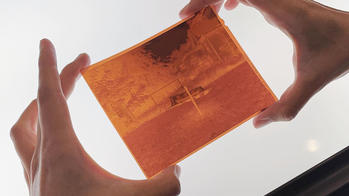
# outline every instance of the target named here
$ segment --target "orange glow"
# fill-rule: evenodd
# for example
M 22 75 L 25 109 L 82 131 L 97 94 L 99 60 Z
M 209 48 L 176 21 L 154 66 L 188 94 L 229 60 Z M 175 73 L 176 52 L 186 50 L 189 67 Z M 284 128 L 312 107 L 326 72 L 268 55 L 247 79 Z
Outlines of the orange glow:
M 131 152 L 144 173 L 148 178 L 153 176 L 163 169 L 180 161 L 254 116 L 275 102 L 276 98 L 243 51 L 232 34 L 210 6 L 198 12 L 195 16 L 178 23 L 171 27 L 131 48 L 87 68 L 82 71 L 83 76 L 109 118 Z

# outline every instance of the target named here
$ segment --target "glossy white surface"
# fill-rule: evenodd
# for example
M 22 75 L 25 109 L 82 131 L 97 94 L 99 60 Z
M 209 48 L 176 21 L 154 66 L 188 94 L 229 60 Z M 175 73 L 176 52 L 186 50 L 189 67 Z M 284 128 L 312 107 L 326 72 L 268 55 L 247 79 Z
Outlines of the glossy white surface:
M 0 87 L 1 92 L 0 99 L 1 106 L 0 115 L 0 151 L 1 155 L 0 168 L 0 195 L 26 195 L 27 193 L 20 162 L 11 143 L 9 132 L 11 126 L 29 102 L 36 96 L 38 44 L 40 39 L 45 37 L 51 39 L 56 46 L 60 69 L 81 52 L 87 52 L 91 57 L 93 63 L 108 57 L 137 43 L 173 24 L 179 20 L 178 13 L 188 0 L 150 0 L 144 1 L 92 0 L 27 1 L 11 0 L 0 0 L 0 64 L 1 68 Z M 349 122 L 348 118 L 349 104 L 349 75 L 330 84 L 310 101 L 294 121 L 287 123 L 276 123 L 259 130 L 254 129 L 250 121 L 180 163 L 182 170 L 181 180 L 182 184 L 182 196 L 200 195 L 217 195 L 221 196 L 236 195 L 261 195 L 269 192 L 345 147 L 349 144 Z M 293 80 L 292 57 L 292 45 L 288 38 L 279 31 L 265 22 L 260 14 L 251 8 L 240 6 L 235 10 L 229 12 L 224 10 L 220 13 L 247 53 L 270 86 L 279 97 Z M 143 174 L 119 137 L 84 81 L 80 80 L 73 95 L 69 101 L 70 109 L 76 132 L 86 150 L 98 163 L 111 172 L 126 178 L 142 179 Z M 341 9 L 349 11 L 349 2 L 345 0 L 320 0 L 325 4 Z

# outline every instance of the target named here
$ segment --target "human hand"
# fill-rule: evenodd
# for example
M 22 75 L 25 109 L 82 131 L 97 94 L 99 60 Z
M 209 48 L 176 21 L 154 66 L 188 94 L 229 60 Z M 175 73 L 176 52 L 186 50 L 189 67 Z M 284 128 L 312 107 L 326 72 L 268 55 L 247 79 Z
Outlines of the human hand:
M 293 61 L 295 72 L 295 78 L 293 84 L 284 92 L 279 101 L 263 111 L 254 120 L 254 125 L 258 128 L 277 121 L 289 121 L 293 119 L 313 95 L 314 95 L 330 82 L 348 73 L 349 67 L 349 13 L 330 8 L 310 0 L 299 0 L 295 1 L 285 0 L 227 0 L 224 6 L 228 9 L 233 9 L 239 2 L 255 8 L 263 14 L 267 21 L 276 26 L 292 39 L 294 46 L 294 54 Z M 224 1 L 222 0 L 191 0 L 189 4 L 179 13 L 182 18 L 192 15 L 196 11 L 211 4 L 218 12 Z
M 88 55 L 82 54 L 70 64 L 65 67 L 59 76 L 56 64 L 55 48 L 49 40 L 45 39 L 40 42 L 39 73 L 39 82 L 38 97 L 25 110 L 11 130 L 11 137 L 23 165 L 25 177 L 29 190 L 31 196 L 37 195 L 44 196 L 70 196 L 88 196 L 101 195 L 106 196 L 111 195 L 115 196 L 140 195 L 159 196 L 178 195 L 180 191 L 179 177 L 180 169 L 178 166 L 172 166 L 156 176 L 148 180 L 128 180 L 112 175 L 98 165 L 84 150 L 75 134 L 70 117 L 68 106 L 66 100 L 72 91 L 76 80 L 80 74 L 80 69 L 90 64 Z

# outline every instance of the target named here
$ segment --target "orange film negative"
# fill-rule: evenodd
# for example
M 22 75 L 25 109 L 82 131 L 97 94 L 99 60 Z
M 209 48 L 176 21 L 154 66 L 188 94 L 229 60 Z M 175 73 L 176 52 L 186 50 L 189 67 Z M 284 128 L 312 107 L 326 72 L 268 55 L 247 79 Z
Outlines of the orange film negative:
M 182 21 L 169 28 L 129 49 L 82 70 L 82 74 L 91 89 L 105 112 L 141 168 L 146 177 L 150 178 L 169 166 L 177 163 L 256 115 L 262 110 L 274 103 L 277 99 L 255 68 L 223 21 L 211 7 L 206 7 L 192 17 Z

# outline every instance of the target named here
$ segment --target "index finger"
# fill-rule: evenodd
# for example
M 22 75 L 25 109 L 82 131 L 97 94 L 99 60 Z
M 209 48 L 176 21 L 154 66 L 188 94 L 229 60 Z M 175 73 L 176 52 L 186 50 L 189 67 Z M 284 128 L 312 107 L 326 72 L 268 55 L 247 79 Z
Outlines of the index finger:
M 179 14 L 182 19 L 192 15 L 196 12 L 205 7 L 211 5 L 214 7 L 217 12 L 219 11 L 224 1 L 225 0 L 191 0 L 180 12 L 180 14 Z

